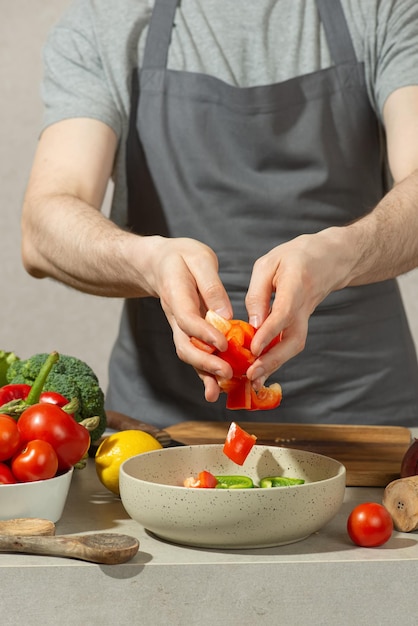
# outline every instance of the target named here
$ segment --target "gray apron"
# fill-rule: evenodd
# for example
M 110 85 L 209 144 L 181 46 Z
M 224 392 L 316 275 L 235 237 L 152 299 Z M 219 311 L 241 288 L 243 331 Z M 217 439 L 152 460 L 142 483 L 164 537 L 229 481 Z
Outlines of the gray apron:
M 221 278 L 230 296 L 236 318 L 247 319 L 244 300 L 254 261 L 274 247 L 302 233 L 313 233 L 332 225 L 343 225 L 367 213 L 385 193 L 383 158 L 380 130 L 366 93 L 363 64 L 358 63 L 342 9 L 338 0 L 316 0 L 333 61 L 333 67 L 272 85 L 237 88 L 209 75 L 167 70 L 167 57 L 177 0 L 156 0 L 149 28 L 142 68 L 133 72 L 130 129 L 126 150 L 129 228 L 143 235 L 159 234 L 171 237 L 192 237 L 209 245 L 218 255 Z M 416 356 L 396 281 L 345 289 L 331 294 L 311 316 L 306 349 L 267 380 L 281 382 L 284 400 L 278 410 L 261 412 L 226 411 L 224 394 L 215 404 L 205 402 L 203 386 L 192 367 L 181 362 L 175 352 L 171 330 L 157 298 L 129 299 L 124 306 L 119 334 L 111 358 L 107 406 L 163 427 L 183 420 L 260 420 L 269 422 L 415 424 L 418 413 L 418 376 Z

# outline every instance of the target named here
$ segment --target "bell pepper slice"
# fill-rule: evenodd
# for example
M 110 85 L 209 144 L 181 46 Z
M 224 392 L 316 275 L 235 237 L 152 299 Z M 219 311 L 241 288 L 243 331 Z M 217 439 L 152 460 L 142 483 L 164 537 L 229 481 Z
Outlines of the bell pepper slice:
M 254 484 L 251 478 L 246 476 L 234 475 L 228 476 L 218 475 L 216 476 L 217 482 L 216 489 L 244 489 L 253 488 Z
M 231 321 L 221 316 L 214 311 L 209 309 L 205 316 L 205 320 L 215 328 L 221 332 L 226 336 L 230 329 L 232 325 Z
M 254 362 L 256 357 L 252 354 L 250 350 L 241 345 L 235 337 L 231 337 L 228 341 L 228 345 L 227 350 L 223 352 L 219 352 L 219 356 L 224 360 L 230 364 L 233 371 L 233 377 L 240 377 L 244 375 L 250 365 Z
M 231 326 L 230 330 L 227 332 L 226 337 L 229 341 L 234 336 L 238 342 L 244 347 L 248 349 L 250 348 L 252 340 L 255 334 L 256 330 L 252 325 L 247 322 L 240 320 L 230 320 Z
M 273 409 L 280 405 L 282 398 L 282 390 L 279 383 L 274 383 L 268 387 L 263 387 L 257 392 L 254 391 L 249 380 L 245 376 L 240 378 L 224 379 L 218 379 L 218 383 L 221 388 L 227 395 L 226 408 L 232 410 L 248 410 L 252 411 Z
M 223 448 L 223 453 L 232 461 L 242 466 L 255 443 L 256 443 L 257 437 L 248 433 L 233 421 L 230 425 Z
M 251 400 L 251 406 L 250 410 L 266 410 L 275 408 L 280 405 L 282 398 L 282 390 L 279 383 L 274 383 L 267 387 L 264 386 L 257 392 L 250 386 Z
M 288 486 L 304 484 L 306 482 L 302 479 L 288 477 L 276 476 L 271 477 L 265 477 L 260 480 L 260 488 L 270 488 Z
M 245 377 L 241 379 L 231 379 L 232 383 L 228 392 L 227 393 L 226 408 L 230 410 L 251 410 L 251 382 Z
M 190 340 L 193 345 L 199 349 L 210 354 L 212 354 L 217 349 L 209 344 L 208 344 L 202 340 L 199 339 L 195 337 L 191 337 Z
M 217 485 L 217 479 L 213 474 L 206 470 L 204 470 L 199 473 L 198 478 L 200 483 L 200 487 L 203 488 L 215 488 Z
M 217 485 L 217 478 L 209 471 L 204 470 L 199 473 L 198 478 L 192 476 L 185 479 L 182 485 L 189 488 L 215 488 Z

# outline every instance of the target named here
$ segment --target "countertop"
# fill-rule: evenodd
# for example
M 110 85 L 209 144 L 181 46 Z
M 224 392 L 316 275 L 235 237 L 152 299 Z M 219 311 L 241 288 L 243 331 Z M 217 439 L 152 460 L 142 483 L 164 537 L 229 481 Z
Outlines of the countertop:
M 86 468 L 75 472 L 63 516 L 56 526 L 56 534 L 77 534 L 89 532 L 119 532 L 138 537 L 141 549 L 132 560 L 122 565 L 98 565 L 72 559 L 18 554 L 0 554 L 1 591 L 0 596 L 1 622 L 4 626 L 61 624 L 67 626 L 86 624 L 92 625 L 195 626 L 240 626 L 264 624 L 360 626 L 364 624 L 416 626 L 418 611 L 418 533 L 394 533 L 388 543 L 379 548 L 360 548 L 353 545 L 346 534 L 346 520 L 353 507 L 360 502 L 381 501 L 383 490 L 376 488 L 347 488 L 343 505 L 337 516 L 319 532 L 300 542 L 276 548 L 249 550 L 213 550 L 188 548 L 167 543 L 155 538 L 127 515 L 120 500 L 105 489 L 96 476 L 94 462 L 90 459 Z

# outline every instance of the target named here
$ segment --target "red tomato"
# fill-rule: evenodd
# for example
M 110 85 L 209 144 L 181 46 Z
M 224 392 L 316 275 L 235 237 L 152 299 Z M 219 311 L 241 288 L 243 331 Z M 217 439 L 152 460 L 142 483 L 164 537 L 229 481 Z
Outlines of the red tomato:
M 90 445 L 90 435 L 85 427 L 77 423 L 73 417 L 68 414 L 55 404 L 40 403 L 31 406 L 23 412 L 18 421 L 18 427 L 22 441 L 27 442 L 37 438 L 46 441 L 55 449 L 58 459 L 58 470 L 65 470 L 79 462 L 86 454 Z
M 0 461 L 4 461 L 9 459 L 14 455 L 18 448 L 20 443 L 20 436 L 16 421 L 8 415 L 0 414 Z
M 356 506 L 350 514 L 347 523 L 347 531 L 352 541 L 357 545 L 364 547 L 374 547 L 382 545 L 390 539 L 393 531 L 393 521 L 391 516 L 387 510 L 383 505 L 376 503 L 368 502 Z
M 11 464 L 12 471 L 17 480 L 21 482 L 29 482 L 48 479 L 56 475 L 58 468 L 58 460 L 57 455 L 53 447 L 48 442 L 41 440 L 32 440 L 26 444 L 24 448 L 13 457 Z
M 224 454 L 234 462 L 239 465 L 243 465 L 244 462 L 255 443 L 257 438 L 253 435 L 251 435 L 242 429 L 239 425 L 234 422 L 232 422 L 229 428 L 223 449 Z
M 0 485 L 3 484 L 13 484 L 17 483 L 17 481 L 8 465 L 4 463 L 0 463 Z

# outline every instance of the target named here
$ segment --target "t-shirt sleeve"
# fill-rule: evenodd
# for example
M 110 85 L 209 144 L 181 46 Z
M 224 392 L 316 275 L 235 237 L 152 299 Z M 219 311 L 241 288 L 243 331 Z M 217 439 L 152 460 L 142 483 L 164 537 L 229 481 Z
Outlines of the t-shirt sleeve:
M 119 138 L 121 131 L 121 119 L 108 86 L 107 79 L 100 57 L 93 22 L 85 10 L 77 16 L 77 5 L 74 6 L 50 32 L 43 48 L 44 73 L 41 87 L 41 91 L 44 107 L 43 128 L 62 120 L 79 117 L 90 117 L 103 122 L 111 127 Z
M 399 88 L 418 84 L 418 0 L 387 0 L 378 3 L 379 9 L 375 26 L 375 36 L 373 42 L 373 47 L 368 53 L 375 57 L 373 65 L 375 69 L 374 84 L 374 95 L 378 110 L 382 114 L 384 105 L 389 95 L 394 91 Z

